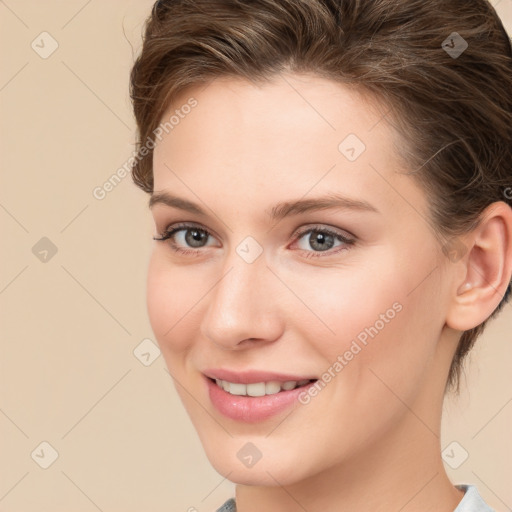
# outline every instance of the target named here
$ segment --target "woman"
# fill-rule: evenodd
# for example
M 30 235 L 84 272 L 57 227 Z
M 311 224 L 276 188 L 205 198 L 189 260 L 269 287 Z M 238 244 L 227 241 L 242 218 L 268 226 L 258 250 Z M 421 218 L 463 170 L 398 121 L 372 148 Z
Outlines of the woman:
M 133 181 L 148 194 L 157 233 L 148 273 L 148 311 L 152 327 L 182 400 L 215 470 L 237 484 L 235 497 L 218 509 L 223 511 L 489 511 L 474 485 L 453 485 L 445 472 L 440 451 L 440 425 L 444 392 L 457 389 L 462 361 L 487 323 L 508 301 L 512 271 L 512 168 L 512 53 L 509 39 L 492 6 L 484 0 L 171 0 L 157 2 L 147 23 L 142 51 L 131 72 L 131 92 L 138 129 L 138 156 L 133 167 Z

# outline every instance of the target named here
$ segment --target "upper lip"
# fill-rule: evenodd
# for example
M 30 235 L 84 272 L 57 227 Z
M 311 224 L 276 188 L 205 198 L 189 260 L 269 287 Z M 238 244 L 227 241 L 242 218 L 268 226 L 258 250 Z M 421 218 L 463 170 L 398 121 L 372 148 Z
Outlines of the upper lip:
M 224 380 L 229 382 L 247 384 L 263 382 L 276 381 L 282 382 L 308 380 L 316 379 L 316 377 L 305 375 L 296 375 L 272 372 L 255 370 L 237 371 L 226 369 L 208 369 L 203 371 L 203 374 L 210 378 Z

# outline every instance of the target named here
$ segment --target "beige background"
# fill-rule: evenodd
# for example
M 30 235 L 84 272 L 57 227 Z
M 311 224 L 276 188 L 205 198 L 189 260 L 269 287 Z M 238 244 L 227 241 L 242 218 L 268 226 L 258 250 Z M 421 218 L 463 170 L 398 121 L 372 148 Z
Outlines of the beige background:
M 128 92 L 128 75 L 132 61 L 131 43 L 138 52 L 142 24 L 154 0 L 6 1 L 0 1 L 2 67 L 0 71 L 1 131 L 1 160 L 0 217 L 3 254 L 0 270 L 1 351 L 0 442 L 0 512 L 212 511 L 233 493 L 234 487 L 211 468 L 195 433 L 179 401 L 161 356 L 146 367 L 133 352 L 143 340 L 153 337 L 145 309 L 145 276 L 151 246 L 152 226 L 146 195 L 135 187 L 128 176 L 101 200 L 94 198 L 92 189 L 103 184 L 133 154 L 134 126 Z M 447 468 L 454 483 L 475 482 L 483 497 L 499 511 L 512 510 L 512 440 L 512 388 L 510 384 L 512 308 L 509 304 L 499 319 L 490 325 L 471 358 L 466 390 L 457 401 L 447 401 L 443 429 L 442 448 L 456 441 L 447 452 L 451 463 L 460 461 L 466 450 L 470 456 L 456 469 Z M 507 27 L 512 32 L 512 0 L 494 1 Z M 59 455 L 46 470 L 39 465 L 51 462 L 51 450 L 41 443 L 45 440 Z M 49 244 L 41 239 L 46 236 L 58 250 L 41 261 Z M 52 37 L 59 46 L 47 59 L 39 55 L 51 49 Z

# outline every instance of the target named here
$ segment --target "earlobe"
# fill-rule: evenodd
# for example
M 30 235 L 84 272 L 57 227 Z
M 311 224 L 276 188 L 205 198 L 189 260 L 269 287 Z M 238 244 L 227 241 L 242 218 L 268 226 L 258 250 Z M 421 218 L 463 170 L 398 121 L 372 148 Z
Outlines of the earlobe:
M 493 312 L 497 308 L 503 297 L 511 280 L 512 268 L 512 208 L 503 201 L 490 204 L 481 215 L 481 219 L 476 228 L 464 237 L 469 250 L 465 258 L 456 264 L 465 266 L 463 278 L 454 284 L 456 290 L 451 299 L 446 321 L 447 325 L 454 329 L 462 331 L 471 329 L 484 322 Z

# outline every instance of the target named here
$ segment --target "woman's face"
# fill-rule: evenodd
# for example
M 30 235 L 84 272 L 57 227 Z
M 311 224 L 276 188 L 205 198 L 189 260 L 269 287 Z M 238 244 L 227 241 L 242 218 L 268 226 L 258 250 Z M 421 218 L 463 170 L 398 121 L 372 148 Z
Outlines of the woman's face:
M 401 175 L 390 128 L 378 110 L 353 91 L 315 76 L 288 75 L 260 87 L 236 79 L 218 79 L 204 89 L 195 88 L 180 96 L 162 118 L 163 123 L 174 114 L 173 128 L 158 141 L 154 152 L 154 195 L 152 209 L 158 238 L 175 227 L 179 228 L 167 241 L 155 241 L 148 274 L 148 308 L 151 325 L 176 386 L 213 466 L 232 481 L 249 484 L 288 485 L 351 460 L 351 465 L 393 446 L 393 436 L 432 439 L 438 423 L 436 406 L 440 403 L 454 343 L 439 343 L 444 336 L 449 266 L 427 221 L 428 198 L 409 176 Z

